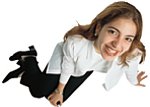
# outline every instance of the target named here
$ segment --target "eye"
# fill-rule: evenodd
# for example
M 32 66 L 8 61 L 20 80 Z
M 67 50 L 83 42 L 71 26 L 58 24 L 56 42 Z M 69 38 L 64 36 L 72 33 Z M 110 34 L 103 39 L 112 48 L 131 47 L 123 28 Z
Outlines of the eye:
M 118 36 L 119 34 L 116 30 L 110 29 L 108 29 L 108 33 L 115 36 Z
M 128 42 L 132 42 L 133 40 L 133 38 L 126 38 L 124 39 Z

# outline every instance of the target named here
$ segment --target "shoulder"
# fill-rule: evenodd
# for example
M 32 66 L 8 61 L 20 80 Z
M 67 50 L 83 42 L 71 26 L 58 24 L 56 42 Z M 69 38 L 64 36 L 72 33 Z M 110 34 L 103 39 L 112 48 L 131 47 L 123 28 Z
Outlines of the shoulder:
M 68 36 L 67 40 L 65 42 L 69 43 L 70 44 L 78 45 L 78 44 L 82 45 L 82 44 L 86 45 L 86 43 L 91 42 L 85 38 L 81 35 L 70 35 L 72 36 Z
M 141 59 L 142 55 L 142 51 L 137 48 L 135 48 L 131 54 L 131 55 L 127 57 L 128 62 L 134 61 L 138 61 L 138 63 Z
M 63 50 L 65 51 L 69 51 L 70 52 L 75 56 L 79 55 L 77 54 L 84 52 L 82 51 L 86 52 L 88 48 L 90 41 L 86 39 L 80 35 L 72 35 L 74 36 L 69 36 L 65 42 L 64 41 Z
M 81 39 L 85 38 L 81 35 L 75 35 L 71 36 L 79 39 Z
M 71 35 L 70 37 L 69 35 L 66 41 L 80 41 L 84 39 L 86 39 L 81 35 Z

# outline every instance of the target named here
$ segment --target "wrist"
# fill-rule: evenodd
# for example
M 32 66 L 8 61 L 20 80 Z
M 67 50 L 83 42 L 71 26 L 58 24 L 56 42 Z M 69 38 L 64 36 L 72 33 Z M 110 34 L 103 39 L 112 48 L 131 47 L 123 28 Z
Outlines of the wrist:
M 57 88 L 53 91 L 57 94 L 63 95 L 63 91 L 61 91 Z

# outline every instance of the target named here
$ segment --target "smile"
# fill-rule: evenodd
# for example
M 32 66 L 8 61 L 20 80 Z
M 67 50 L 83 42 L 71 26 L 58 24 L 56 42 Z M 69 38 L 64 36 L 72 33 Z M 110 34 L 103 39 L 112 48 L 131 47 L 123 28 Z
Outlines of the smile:
M 107 55 L 108 54 L 110 56 L 116 56 L 118 53 L 119 52 L 115 50 L 106 45 L 105 44 L 105 49 L 104 49 Z

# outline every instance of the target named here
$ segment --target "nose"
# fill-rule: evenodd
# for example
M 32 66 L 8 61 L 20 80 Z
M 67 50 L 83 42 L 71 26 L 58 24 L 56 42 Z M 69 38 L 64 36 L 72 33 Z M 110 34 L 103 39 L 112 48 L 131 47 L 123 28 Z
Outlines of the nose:
M 120 38 L 118 38 L 112 41 L 112 46 L 113 48 L 121 51 L 122 49 L 122 45 L 123 43 Z

